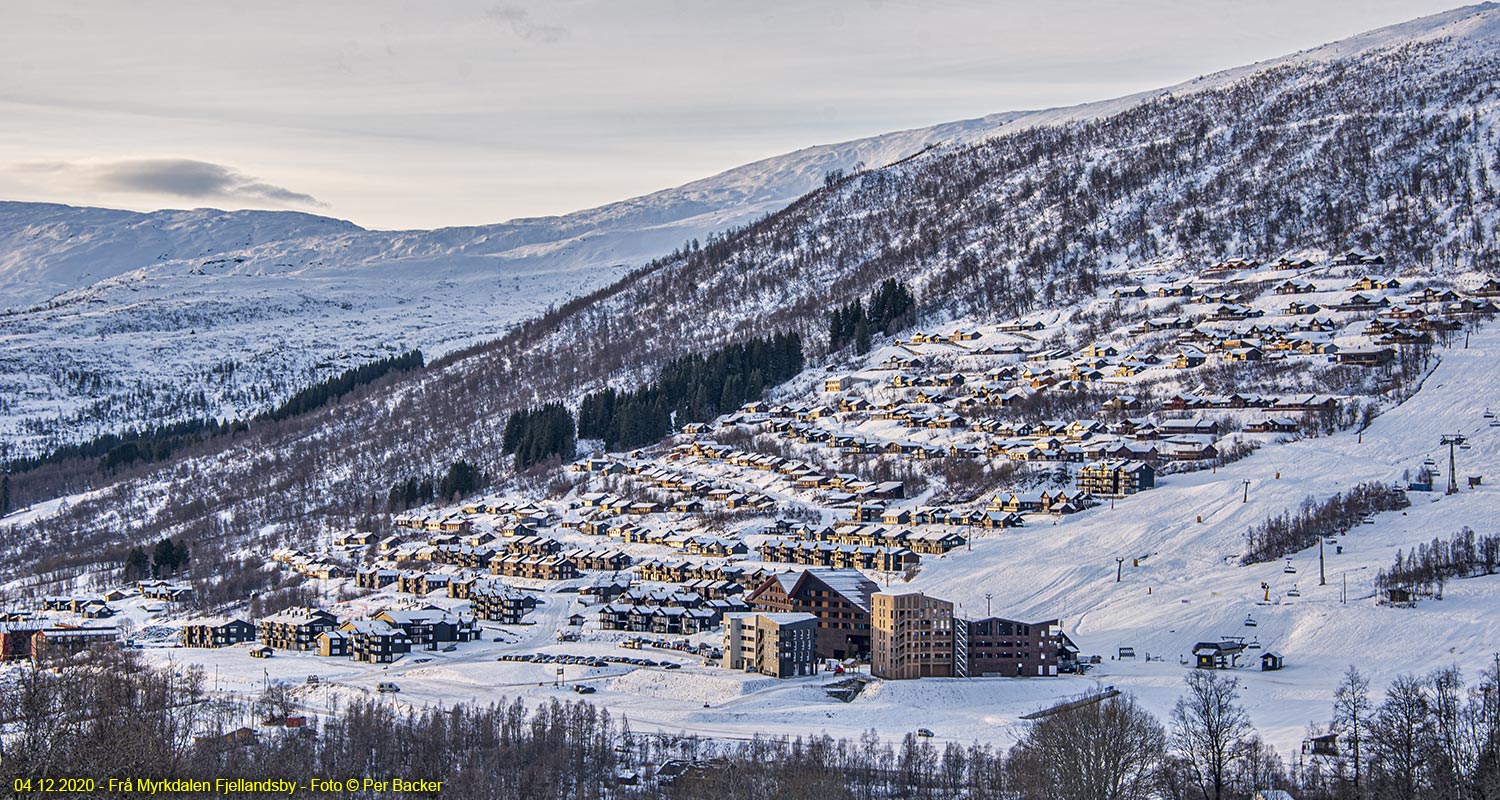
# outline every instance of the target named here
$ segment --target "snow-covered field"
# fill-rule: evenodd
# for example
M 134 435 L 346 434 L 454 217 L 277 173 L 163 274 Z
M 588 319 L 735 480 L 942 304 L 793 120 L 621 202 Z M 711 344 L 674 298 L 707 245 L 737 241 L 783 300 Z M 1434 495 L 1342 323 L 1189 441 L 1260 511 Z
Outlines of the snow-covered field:
M 1242 635 L 1286 656 L 1287 667 L 1280 672 L 1239 671 L 1252 719 L 1271 742 L 1284 749 L 1300 741 L 1305 724 L 1327 721 L 1330 696 L 1346 666 L 1354 664 L 1380 687 L 1398 675 L 1455 664 L 1475 675 L 1500 648 L 1500 576 L 1450 581 L 1441 600 L 1423 600 L 1414 610 L 1377 606 L 1372 592 L 1375 572 L 1390 565 L 1396 552 L 1470 526 L 1480 533 L 1492 532 L 1500 507 L 1500 490 L 1488 486 L 1467 490 L 1466 475 L 1494 476 L 1500 468 L 1500 427 L 1490 427 L 1483 413 L 1500 408 L 1500 331 L 1492 325 L 1473 337 L 1468 349 L 1442 350 L 1442 360 L 1413 399 L 1383 414 L 1363 435 L 1347 432 L 1270 447 L 1216 471 L 1168 476 L 1156 489 L 1083 514 L 974 540 L 973 550 L 927 561 L 913 586 L 973 609 L 983 607 L 985 591 L 995 592 L 997 608 L 1021 619 L 1056 615 L 1085 652 L 1106 655 L 1097 677 L 1140 695 L 1159 715 L 1169 710 L 1194 642 Z M 1327 546 L 1327 584 L 1320 586 L 1317 549 L 1301 552 L 1292 559 L 1296 574 L 1285 573 L 1283 562 L 1237 567 L 1247 528 L 1297 506 L 1308 495 L 1323 499 L 1369 479 L 1393 482 L 1431 456 L 1446 474 L 1445 433 L 1465 433 L 1472 447 L 1458 453 L 1459 495 L 1435 494 L 1412 492 L 1409 510 L 1386 513 L 1340 537 L 1343 554 Z M 1109 661 L 1121 645 L 1136 649 L 1135 661 Z M 1261 582 L 1271 583 L 1272 605 L 1261 605 Z M 1122 582 L 1115 583 L 1116 557 L 1126 558 Z M 1245 479 L 1250 481 L 1249 501 L 1243 503 Z M 1294 585 L 1302 596 L 1286 597 Z

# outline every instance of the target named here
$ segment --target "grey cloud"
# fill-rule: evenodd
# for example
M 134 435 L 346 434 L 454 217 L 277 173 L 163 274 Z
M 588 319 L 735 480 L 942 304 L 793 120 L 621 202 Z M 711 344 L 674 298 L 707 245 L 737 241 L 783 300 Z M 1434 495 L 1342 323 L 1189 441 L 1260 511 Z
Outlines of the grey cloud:
M 554 43 L 568 36 L 568 29 L 560 26 L 538 24 L 531 21 L 529 12 L 517 6 L 497 6 L 486 11 L 487 17 L 500 24 L 508 25 L 515 34 L 524 39 L 546 43 Z
M 190 159 L 163 158 L 159 159 L 138 159 L 96 163 L 58 162 L 25 164 L 26 171 L 45 173 L 73 181 L 96 190 L 160 194 L 188 198 L 227 198 L 249 202 L 262 201 L 278 204 L 326 206 L 313 196 L 268 183 L 223 165 Z

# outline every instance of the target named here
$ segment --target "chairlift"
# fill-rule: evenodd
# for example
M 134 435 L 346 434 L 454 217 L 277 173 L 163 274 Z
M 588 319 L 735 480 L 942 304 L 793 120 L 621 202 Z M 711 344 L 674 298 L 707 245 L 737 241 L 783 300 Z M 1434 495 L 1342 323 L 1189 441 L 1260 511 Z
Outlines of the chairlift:
M 1297 571 L 1292 562 L 1289 558 L 1283 570 L 1284 573 L 1289 574 L 1296 574 Z
M 1258 640 L 1258 637 L 1254 637 L 1245 647 L 1249 650 L 1257 650 L 1262 649 L 1262 647 Z
M 1301 593 L 1295 583 L 1292 588 L 1286 592 L 1286 597 L 1300 597 Z
M 1253 617 L 1248 614 L 1244 622 L 1244 627 L 1257 627 L 1258 625 L 1257 621 Z
M 1496 417 L 1495 413 L 1488 408 L 1484 412 L 1483 417 L 1487 419 L 1495 419 Z
M 1460 450 L 1467 450 L 1471 449 L 1471 445 L 1467 443 L 1458 445 Z

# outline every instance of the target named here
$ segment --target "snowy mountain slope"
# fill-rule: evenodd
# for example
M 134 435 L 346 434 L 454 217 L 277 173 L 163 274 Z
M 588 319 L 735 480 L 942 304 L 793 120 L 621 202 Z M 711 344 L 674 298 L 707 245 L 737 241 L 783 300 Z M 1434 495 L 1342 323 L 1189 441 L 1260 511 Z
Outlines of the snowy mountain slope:
M 1258 74 L 1360 57 L 1414 43 L 1453 41 L 1452 53 L 1482 54 L 1496 38 L 1495 6 L 1487 4 L 1416 20 L 1276 60 L 1211 75 L 1155 92 L 1066 108 L 1006 113 L 800 150 L 657 193 L 565 216 L 517 220 L 492 226 L 397 232 L 368 231 L 343 221 L 289 212 L 162 211 L 151 214 L 0 202 L 0 398 L 0 440 L 16 455 L 126 427 L 198 416 L 244 416 L 337 369 L 394 351 L 421 347 L 430 357 L 488 338 L 570 296 L 582 294 L 684 243 L 776 211 L 823 182 L 825 174 L 893 163 L 942 142 L 928 160 L 991 136 L 1106 117 L 1165 97 L 1184 98 L 1234 85 Z
M 762 223 L 737 231 L 466 358 L 406 380 L 391 390 L 327 410 L 109 487 L 38 527 L 38 535 L 65 537 L 83 552 L 99 552 L 124 541 L 211 528 L 217 538 L 242 541 L 273 525 L 360 524 L 372 496 L 384 497 L 395 481 L 434 475 L 461 458 L 503 478 L 510 468 L 496 446 L 508 412 L 545 398 L 570 402 L 606 381 L 631 387 L 669 357 L 774 330 L 799 330 L 816 361 L 826 336 L 828 311 L 890 276 L 907 280 L 919 291 L 924 322 L 965 316 L 996 323 L 1028 309 L 1039 313 L 1093 296 L 1123 261 L 1156 271 L 1242 253 L 1268 258 L 1307 251 L 1383 250 L 1403 275 L 1449 274 L 1486 261 L 1496 219 L 1493 151 L 1485 146 L 1497 116 L 1493 26 L 1471 22 L 1472 33 L 1406 46 L 1393 39 L 1347 60 L 1259 72 L 1168 102 L 1154 98 L 1097 121 L 1010 133 L 970 146 L 943 147 L 903 165 L 871 171 L 810 194 Z M 222 269 L 250 285 L 261 279 L 250 264 L 207 265 L 175 264 L 183 284 Z M 457 315 L 436 297 L 427 310 L 427 334 Z M 308 343 L 294 330 L 277 351 L 317 353 L 323 342 Z M 388 234 L 415 255 L 431 255 L 418 234 Z M 193 323 L 225 314 L 217 309 L 179 325 L 183 342 L 195 340 Z M 4 332 L 48 338 L 45 326 L 29 333 L 9 317 Z M 249 326 L 244 340 L 267 343 L 266 327 Z M 86 325 L 73 333 L 78 348 L 98 337 Z M 129 275 L 116 278 L 109 291 L 128 296 Z M 212 525 L 199 525 L 203 507 L 220 510 Z M 157 318 L 145 310 L 133 323 L 144 329 Z M 358 331 L 369 313 L 352 302 Z
M 1365 480 L 1394 481 L 1435 454 L 1442 433 L 1464 432 L 1472 445 L 1460 454 L 1459 475 L 1489 474 L 1500 466 L 1500 432 L 1484 414 L 1500 406 L 1500 328 L 1490 321 L 1468 340 L 1440 350 L 1441 361 L 1409 399 L 1390 409 L 1361 434 L 1350 432 L 1286 443 L 1267 441 L 1262 451 L 1212 472 L 1171 473 L 1153 490 L 1057 520 L 1037 513 L 1021 529 L 979 530 L 972 548 L 926 557 L 914 581 L 885 578 L 898 588 L 915 588 L 960 603 L 959 615 L 974 618 L 993 601 L 993 613 L 1030 621 L 1058 617 L 1083 650 L 1106 658 L 1089 676 L 1017 680 L 930 679 L 876 683 L 848 705 L 834 703 L 820 689 L 827 676 L 781 681 L 688 663 L 679 673 L 591 671 L 569 674 L 599 688 L 592 700 L 629 717 L 637 730 L 683 731 L 718 738 L 741 738 L 788 727 L 855 738 L 870 729 L 896 737 L 918 724 L 936 730 L 940 741 L 1009 743 L 1020 730 L 1022 714 L 1111 684 L 1134 694 L 1158 717 L 1167 718 L 1188 667 L 1181 662 L 1195 642 L 1226 636 L 1254 637 L 1261 648 L 1286 655 L 1287 668 L 1262 674 L 1253 662 L 1236 671 L 1253 724 L 1279 752 L 1297 749 L 1307 724 L 1327 722 L 1329 699 L 1347 664 L 1359 665 L 1378 693 L 1396 676 L 1456 664 L 1473 676 L 1500 646 L 1500 623 L 1490 611 L 1500 599 L 1500 576 L 1450 581 L 1441 600 L 1423 600 L 1414 610 L 1378 606 L 1371 596 L 1373 574 L 1390 563 L 1392 554 L 1469 524 L 1484 533 L 1500 507 L 1500 494 L 1484 486 L 1449 497 L 1414 493 L 1410 510 L 1385 514 L 1339 538 L 1342 554 L 1328 547 L 1328 585 L 1318 586 L 1315 548 L 1294 555 L 1295 574 L 1286 573 L 1281 561 L 1241 567 L 1244 528 L 1299 504 L 1304 495 L 1327 496 Z M 562 591 L 548 596 L 521 644 L 472 644 L 432 662 L 372 666 L 288 653 L 270 666 L 272 677 L 294 681 L 314 672 L 343 685 L 368 688 L 380 680 L 399 680 L 404 698 L 419 703 L 485 702 L 497 692 L 542 704 L 555 694 L 543 665 L 494 661 L 500 652 L 618 654 L 614 641 L 591 630 L 583 642 L 552 642 L 548 632 L 566 625 L 564 615 L 597 611 Z M 240 686 L 252 686 L 261 675 L 240 652 L 151 653 L 217 667 Z M 780 399 L 801 404 L 817 396 L 823 372 L 815 370 Z M 389 593 L 338 607 L 342 614 L 402 599 Z M 601 539 L 575 531 L 554 532 L 575 547 L 597 547 Z M 637 557 L 670 557 L 645 545 L 622 546 Z M 895 347 L 874 350 L 861 362 L 876 365 Z M 1114 583 L 1114 559 L 1126 558 L 1123 582 Z M 1121 647 L 1135 647 L 1136 659 L 1109 659 Z M 1341 272 L 1318 280 L 1345 286 L 1352 277 Z M 1272 586 L 1272 603 L 1259 602 L 1262 581 Z M 1252 481 L 1248 502 L 1240 500 L 1246 479 Z M 1340 602 L 1346 574 L 1348 603 Z
M 820 184 L 829 171 L 851 169 L 861 163 L 874 168 L 916 154 L 928 145 L 964 143 L 1029 127 L 1080 121 L 1115 113 L 1155 96 L 1181 95 L 1213 89 L 1267 69 L 1356 57 L 1376 50 L 1452 38 L 1481 49 L 1500 32 L 1494 3 L 1483 3 L 1379 29 L 1306 51 L 1201 77 L 1164 89 L 1069 107 L 1007 112 L 808 148 L 744 165 L 682 186 L 563 216 L 518 219 L 500 224 L 429 231 L 372 232 L 343 221 L 295 212 L 160 211 L 148 214 L 102 209 L 79 209 L 47 204 L 0 202 L 0 309 L 12 309 L 161 261 L 221 256 L 251 245 L 308 240 L 308 247 L 334 250 L 352 246 L 365 235 L 372 238 L 362 258 L 468 254 L 524 258 L 551 256 L 571 266 L 639 261 L 660 254 L 689 239 L 778 209 Z M 262 256 L 295 262 L 295 252 L 270 249 Z
M 1361 54 L 1350 62 L 1230 81 L 1222 95 L 1129 107 L 1107 125 L 1061 127 L 1054 138 L 1013 135 L 988 147 L 952 148 L 819 195 L 709 255 L 684 260 L 495 349 L 225 448 L 7 521 L 0 534 L 24 564 L 27 541 L 46 541 L 47 557 L 83 552 L 66 567 L 112 568 L 124 543 L 184 535 L 205 551 L 262 552 L 274 541 L 310 547 L 319 528 L 365 524 L 392 482 L 467 458 L 504 475 L 496 445 L 506 412 L 541 395 L 570 401 L 608 377 L 628 386 L 669 355 L 774 326 L 796 327 L 813 343 L 826 327 L 828 303 L 866 292 L 871 281 L 896 274 L 923 287 L 924 326 L 950 318 L 977 325 L 1004 321 L 1025 301 L 1039 318 L 1084 320 L 1108 288 L 1081 286 L 1082 264 L 1114 258 L 1094 282 L 1165 280 L 1179 263 L 1202 267 L 1203 254 L 1296 255 L 1375 245 L 1409 286 L 1491 264 L 1482 248 L 1496 225 L 1491 145 L 1495 116 L 1494 9 L 1373 39 L 1371 45 L 1412 52 Z M 1152 491 L 1067 518 L 977 537 L 972 550 L 927 558 L 911 586 L 961 602 L 970 616 L 993 589 L 998 614 L 1060 618 L 1086 651 L 1106 655 L 1096 679 L 1136 693 L 1163 717 L 1180 691 L 1183 655 L 1196 640 L 1251 634 L 1289 659 L 1283 672 L 1239 671 L 1252 720 L 1279 750 L 1296 747 L 1306 723 L 1327 720 L 1330 690 L 1350 662 L 1372 676 L 1377 691 L 1397 674 L 1457 663 L 1472 675 L 1500 645 L 1494 614 L 1500 587 L 1494 576 L 1449 582 L 1444 599 L 1406 610 L 1375 606 L 1370 579 L 1395 553 L 1467 525 L 1492 533 L 1500 499 L 1491 486 L 1449 497 L 1413 495 L 1413 508 L 1380 516 L 1343 537 L 1344 553 L 1329 552 L 1329 584 L 1316 586 L 1316 551 L 1296 553 L 1292 575 L 1279 562 L 1239 567 L 1245 529 L 1312 496 L 1325 497 L 1363 480 L 1395 480 L 1438 453 L 1437 436 L 1461 430 L 1474 436 L 1459 473 L 1493 475 L 1500 462 L 1500 430 L 1484 423 L 1484 408 L 1500 409 L 1500 333 L 1491 322 L 1469 341 L 1440 351 L 1441 363 L 1412 399 L 1385 412 L 1363 435 L 1344 433 L 1267 448 L 1213 472 L 1171 473 Z M 602 681 L 599 699 L 647 728 L 735 736 L 785 727 L 855 736 L 870 727 L 899 732 L 921 723 L 949 741 L 1008 740 L 1021 712 L 1094 686 L 1094 680 L 887 683 L 843 707 L 794 682 L 765 690 L 739 677 L 685 668 L 675 694 L 648 675 Z M 444 703 L 547 678 L 533 665 L 511 669 L 477 646 L 426 666 L 394 665 L 391 672 L 332 667 L 362 688 L 399 673 L 406 698 Z M 884 239 L 904 239 L 903 248 L 849 254 L 799 246 L 841 238 L 841 219 L 875 217 Z M 1117 183 L 1074 194 L 1047 192 L 1086 183 L 1085 165 L 1123 165 Z M 237 653 L 196 655 L 252 687 L 257 675 Z M 1302 275 L 1333 287 L 1307 297 L 1335 302 L 1353 277 Z M 311 658 L 289 657 L 270 664 L 285 679 L 309 674 Z M 1402 208 L 1432 209 L 1431 225 L 1408 226 Z M 226 264 L 224 281 L 273 280 Z M 1135 647 L 1137 660 L 1109 660 L 1119 646 Z M 1273 585 L 1273 604 L 1257 604 L 1262 580 Z M 1061 197 L 1095 203 L 1074 216 Z M 1127 559 L 1124 582 L 1112 582 L 1116 557 Z M 1444 127 L 1466 116 L 1478 119 L 1473 128 Z M 1351 210 L 1319 218 L 1341 201 Z M 1346 571 L 1350 602 L 1339 602 Z M 426 310 L 437 326 L 443 306 Z

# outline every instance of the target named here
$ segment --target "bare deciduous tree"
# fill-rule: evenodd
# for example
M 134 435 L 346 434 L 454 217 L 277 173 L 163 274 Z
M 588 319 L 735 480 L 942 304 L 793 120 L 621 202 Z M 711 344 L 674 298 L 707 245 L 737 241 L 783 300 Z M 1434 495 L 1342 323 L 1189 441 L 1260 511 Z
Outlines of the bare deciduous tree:
M 1175 704 L 1171 717 L 1170 743 L 1174 757 L 1174 769 L 1182 780 L 1177 784 L 1191 793 L 1187 796 L 1209 800 L 1225 800 L 1233 769 L 1242 756 L 1253 729 L 1239 699 L 1239 684 L 1236 678 L 1213 671 L 1194 670 L 1185 679 L 1187 691 Z
M 1354 665 L 1350 665 L 1334 695 L 1333 717 L 1330 732 L 1339 735 L 1348 745 L 1355 793 L 1359 791 L 1361 779 L 1360 735 L 1370 713 L 1369 680 L 1360 674 Z
M 1166 735 L 1160 723 L 1126 694 L 1042 718 L 1031 725 L 1012 751 L 1009 768 L 1015 786 L 1023 797 L 1057 796 L 1083 800 L 1130 800 L 1152 797 L 1156 770 L 1165 749 Z

